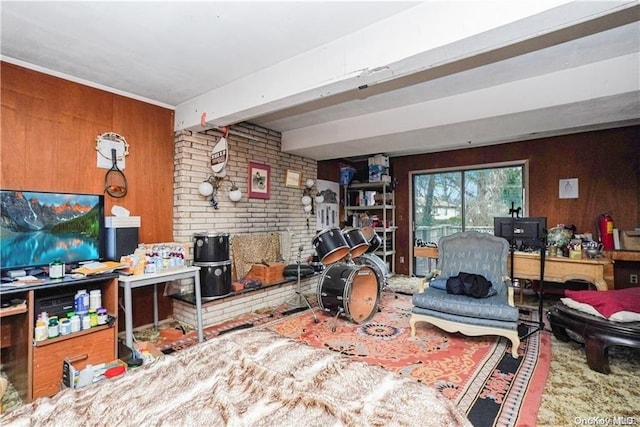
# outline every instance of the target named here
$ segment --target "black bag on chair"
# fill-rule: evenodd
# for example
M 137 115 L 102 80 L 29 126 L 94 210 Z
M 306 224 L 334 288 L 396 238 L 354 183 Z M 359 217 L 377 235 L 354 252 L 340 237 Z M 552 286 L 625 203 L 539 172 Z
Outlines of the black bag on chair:
M 447 292 L 451 294 L 471 296 L 477 298 L 483 298 L 489 296 L 492 288 L 491 282 L 481 275 L 469 273 L 460 272 L 458 276 L 449 277 L 446 284 Z

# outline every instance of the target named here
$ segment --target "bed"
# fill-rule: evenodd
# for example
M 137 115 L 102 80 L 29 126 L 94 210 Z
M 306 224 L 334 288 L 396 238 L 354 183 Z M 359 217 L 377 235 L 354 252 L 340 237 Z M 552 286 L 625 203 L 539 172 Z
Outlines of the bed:
M 102 426 L 154 425 L 179 426 L 183 425 L 272 426 L 304 425 L 309 426 L 381 426 L 396 425 L 437 426 L 470 426 L 469 422 L 450 401 L 428 386 L 377 367 L 354 361 L 328 350 L 318 349 L 291 340 L 266 329 L 255 328 L 230 333 L 158 359 L 152 363 L 118 377 L 76 390 L 66 389 L 51 398 L 42 398 L 3 415 L 0 419 L 0 424 L 13 426 L 58 425 L 67 427 L 83 425 Z

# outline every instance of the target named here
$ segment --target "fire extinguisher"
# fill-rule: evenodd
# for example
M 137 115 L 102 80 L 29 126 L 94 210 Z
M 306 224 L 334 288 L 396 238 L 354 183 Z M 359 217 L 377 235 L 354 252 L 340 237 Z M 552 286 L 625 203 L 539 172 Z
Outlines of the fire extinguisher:
M 614 226 L 612 217 L 606 212 L 599 216 L 598 221 L 598 228 L 600 239 L 604 250 L 614 250 L 614 241 L 613 232 Z

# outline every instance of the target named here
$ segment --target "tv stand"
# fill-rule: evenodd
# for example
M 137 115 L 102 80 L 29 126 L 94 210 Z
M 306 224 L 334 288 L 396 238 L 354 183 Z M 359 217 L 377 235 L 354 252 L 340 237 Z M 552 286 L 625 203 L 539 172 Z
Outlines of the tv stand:
M 54 396 L 61 388 L 62 366 L 64 358 L 79 359 L 74 365 L 77 369 L 82 369 L 88 364 L 95 365 L 117 359 L 117 321 L 109 326 L 101 326 L 38 342 L 34 341 L 35 320 L 38 313 L 35 312 L 35 301 L 41 295 L 59 292 L 63 294 L 87 288 L 101 288 L 102 304 L 110 314 L 117 317 L 118 307 L 118 276 L 115 272 L 78 278 L 73 278 L 68 275 L 61 279 L 49 279 L 42 276 L 42 283 L 19 285 L 3 282 L 0 288 L 2 299 L 26 301 L 26 303 L 6 308 L 0 310 L 0 316 L 3 329 L 0 356 L 8 377 L 23 401 L 28 402 L 42 396 Z

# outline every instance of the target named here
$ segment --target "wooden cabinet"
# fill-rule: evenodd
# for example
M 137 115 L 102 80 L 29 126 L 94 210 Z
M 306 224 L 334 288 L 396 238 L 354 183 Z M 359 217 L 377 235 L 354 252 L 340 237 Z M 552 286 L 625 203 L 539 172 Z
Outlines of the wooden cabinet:
M 33 351 L 33 385 L 32 389 L 33 399 L 43 396 L 52 396 L 61 390 L 63 361 L 67 359 L 73 362 L 74 367 L 79 370 L 83 369 L 88 364 L 94 365 L 110 362 L 116 359 L 113 328 L 102 326 L 92 330 L 82 332 L 53 340 L 38 342 Z
M 371 183 L 351 184 L 345 190 L 345 210 L 347 217 L 347 226 L 359 227 L 366 226 L 371 219 L 377 217 L 377 222 L 374 226 L 374 230 L 381 237 L 381 243 L 374 253 L 387 264 L 390 275 L 395 272 L 396 241 L 395 236 L 397 228 L 395 221 L 395 194 L 393 182 Z M 368 216 L 367 222 L 361 218 Z
M 73 361 L 74 367 L 81 370 L 88 364 L 96 365 L 113 361 L 117 358 L 117 322 L 88 329 L 51 339 L 35 342 L 34 337 L 36 310 L 36 302 L 45 295 L 67 295 L 81 289 L 101 289 L 102 305 L 112 316 L 117 314 L 118 289 L 117 274 L 105 274 L 79 279 L 72 279 L 68 276 L 61 280 L 46 280 L 41 284 L 24 286 L 17 290 L 3 290 L 2 298 L 20 297 L 26 299 L 26 306 L 17 313 L 2 311 L 2 324 L 6 326 L 2 330 L 3 341 L 2 354 L 2 362 L 9 378 L 24 401 L 29 402 L 41 396 L 53 396 L 61 389 L 63 360 L 67 358 Z

